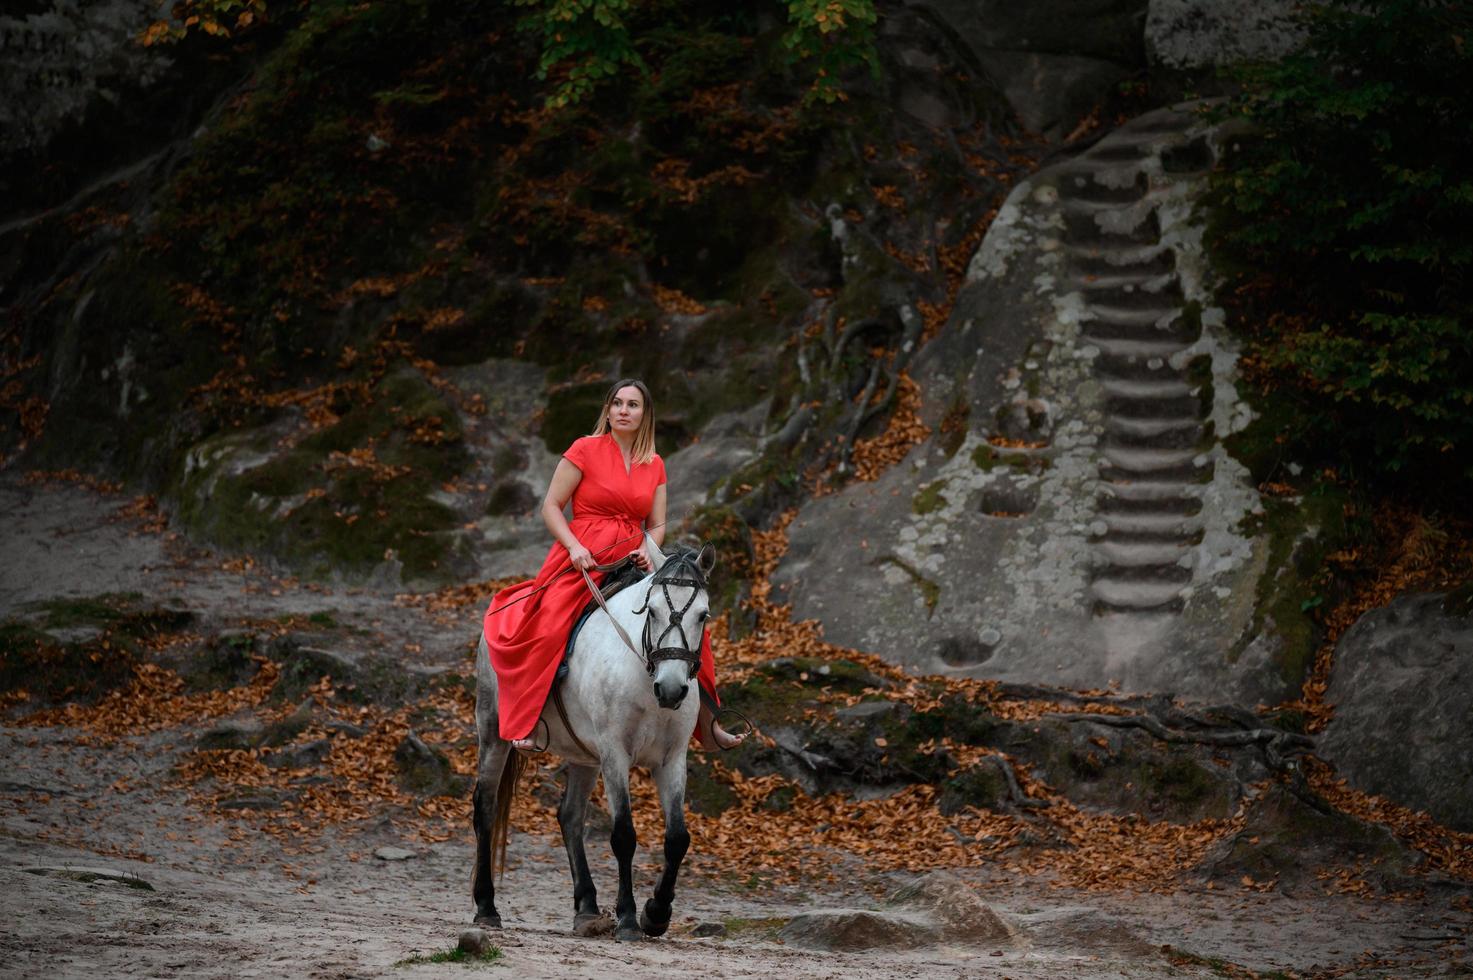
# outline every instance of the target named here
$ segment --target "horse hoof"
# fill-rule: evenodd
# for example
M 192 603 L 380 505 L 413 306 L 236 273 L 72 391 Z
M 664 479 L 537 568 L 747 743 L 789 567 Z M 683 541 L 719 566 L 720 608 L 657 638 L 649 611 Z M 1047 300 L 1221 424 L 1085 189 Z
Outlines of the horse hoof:
M 646 935 L 642 930 L 636 927 L 624 925 L 620 925 L 615 931 L 615 940 L 622 942 L 640 942 L 646 940 Z
M 608 935 L 614 928 L 614 920 L 605 913 L 582 913 L 575 916 L 573 931 L 575 936 L 586 938 Z
M 647 902 L 640 916 L 640 925 L 642 930 L 647 936 L 654 937 L 662 936 L 668 929 L 671 917 L 669 909 L 665 911 L 663 917 L 658 914 L 658 910 L 653 907 L 653 902 Z
M 478 915 L 473 919 L 473 925 L 485 928 L 502 929 L 502 922 L 500 916 L 496 914 L 488 915 Z

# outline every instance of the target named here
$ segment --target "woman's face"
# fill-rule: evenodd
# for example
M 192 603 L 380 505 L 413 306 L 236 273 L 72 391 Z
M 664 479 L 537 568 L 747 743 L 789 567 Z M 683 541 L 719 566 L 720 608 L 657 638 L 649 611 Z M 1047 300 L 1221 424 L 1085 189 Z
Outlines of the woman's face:
M 644 400 L 640 389 L 634 386 L 624 386 L 616 392 L 608 408 L 609 423 L 611 430 L 633 436 L 638 431 L 645 411 Z

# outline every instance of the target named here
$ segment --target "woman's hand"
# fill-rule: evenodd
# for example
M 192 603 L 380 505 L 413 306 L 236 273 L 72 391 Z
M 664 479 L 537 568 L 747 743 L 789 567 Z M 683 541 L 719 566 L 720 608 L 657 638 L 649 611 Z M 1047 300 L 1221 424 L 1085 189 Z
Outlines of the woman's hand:
M 593 559 L 591 554 L 588 549 L 579 544 L 577 546 L 569 549 L 569 558 L 571 565 L 575 568 L 585 570 L 591 569 L 596 564 Z
M 630 552 L 629 556 L 637 567 L 642 571 L 647 572 L 651 570 L 653 564 L 647 552 L 643 546 Z

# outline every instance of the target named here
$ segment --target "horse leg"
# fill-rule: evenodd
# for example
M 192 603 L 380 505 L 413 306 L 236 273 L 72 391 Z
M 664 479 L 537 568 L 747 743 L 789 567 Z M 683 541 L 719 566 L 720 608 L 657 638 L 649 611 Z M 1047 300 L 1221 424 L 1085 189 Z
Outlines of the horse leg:
M 677 876 L 690 844 L 690 836 L 686 826 L 684 807 L 684 796 L 686 779 L 685 748 L 682 744 L 678 758 L 660 767 L 653 773 L 661 802 L 665 823 L 664 846 L 664 867 L 653 896 L 645 905 L 640 921 L 641 928 L 648 936 L 657 937 L 664 934 L 670 923 Z
M 577 935 L 601 918 L 597 902 L 596 893 L 586 855 L 584 837 L 587 808 L 598 774 L 596 767 L 568 765 L 564 791 L 557 813 L 573 882 L 575 914 L 573 929 Z
M 615 939 L 622 941 L 640 941 L 646 937 L 638 925 L 632 883 L 632 861 L 637 843 L 629 791 L 627 760 L 611 759 L 606 755 L 602 768 L 606 797 L 612 820 L 611 847 L 617 862 L 619 874 L 618 894 L 615 908 L 616 918 Z
M 475 924 L 500 928 L 501 920 L 494 903 L 496 871 L 500 856 L 497 849 L 504 853 L 506 828 L 498 825 L 498 804 L 506 804 L 515 788 L 515 780 L 520 768 L 510 759 L 511 745 L 493 734 L 489 739 L 484 731 L 479 749 L 477 775 L 473 796 L 473 818 L 477 841 L 476 858 L 473 879 L 473 897 L 476 904 Z M 511 775 L 511 785 L 506 785 L 507 775 Z

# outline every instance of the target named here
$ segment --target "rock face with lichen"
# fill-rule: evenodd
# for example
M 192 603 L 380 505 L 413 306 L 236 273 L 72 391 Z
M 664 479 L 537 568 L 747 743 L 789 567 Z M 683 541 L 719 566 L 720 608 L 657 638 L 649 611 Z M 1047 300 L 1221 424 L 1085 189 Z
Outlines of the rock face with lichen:
M 1236 392 L 1234 346 L 1217 307 L 1191 203 L 1222 137 L 1184 107 L 1146 114 L 1112 133 L 1079 157 L 1043 170 L 1013 189 L 972 262 L 967 284 L 946 327 L 916 362 L 930 436 L 885 475 L 804 505 L 790 528 L 790 552 L 773 579 L 798 616 L 822 620 L 829 641 L 887 655 L 919 670 L 1088 687 L 1111 685 L 1251 703 L 1278 701 L 1298 689 L 1303 663 L 1290 654 L 1266 606 L 1288 571 L 1274 565 L 1284 541 L 1315 537 L 1313 522 L 1272 526 L 1248 469 L 1225 444 L 1254 418 Z

